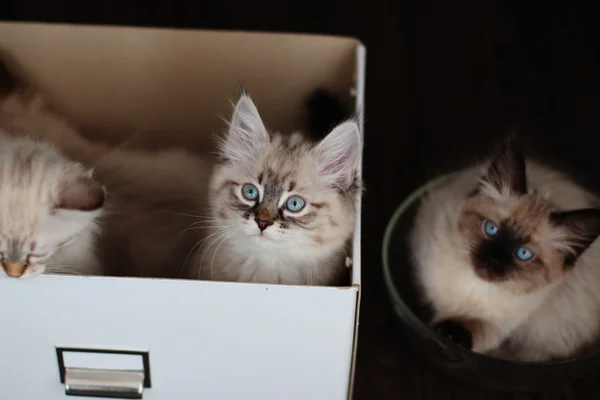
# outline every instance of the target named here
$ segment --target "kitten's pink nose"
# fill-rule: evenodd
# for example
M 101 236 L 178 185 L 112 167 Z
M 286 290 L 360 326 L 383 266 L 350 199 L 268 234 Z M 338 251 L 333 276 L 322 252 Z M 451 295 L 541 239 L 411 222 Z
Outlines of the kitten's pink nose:
M 273 225 L 273 222 L 271 221 L 255 218 L 255 220 L 261 232 L 265 230 L 268 226 Z
M 26 269 L 24 264 L 20 262 L 4 261 L 2 265 L 7 275 L 14 278 L 18 278 L 22 276 L 24 274 L 25 270 Z

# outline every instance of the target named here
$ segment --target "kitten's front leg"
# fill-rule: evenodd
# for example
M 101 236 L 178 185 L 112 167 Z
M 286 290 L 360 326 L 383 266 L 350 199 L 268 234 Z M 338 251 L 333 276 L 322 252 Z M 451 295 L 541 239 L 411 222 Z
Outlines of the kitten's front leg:
M 444 320 L 434 325 L 433 328 L 439 335 L 457 344 L 462 347 L 470 350 L 472 349 L 473 341 L 471 332 L 462 324 L 460 322 L 452 320 Z
M 485 353 L 497 349 L 502 343 L 505 338 L 505 333 L 494 324 L 482 321 L 476 321 L 471 323 L 470 328 L 473 333 L 473 346 L 472 351 L 479 353 Z
M 479 320 L 459 318 L 450 318 L 439 321 L 433 325 L 433 329 L 442 336 L 467 349 L 480 353 L 485 353 L 495 349 L 500 346 L 504 338 L 503 332 L 493 324 Z

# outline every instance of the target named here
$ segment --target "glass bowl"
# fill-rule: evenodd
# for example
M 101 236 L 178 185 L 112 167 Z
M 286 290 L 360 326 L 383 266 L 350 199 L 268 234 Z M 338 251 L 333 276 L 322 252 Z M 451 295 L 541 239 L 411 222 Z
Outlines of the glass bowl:
M 418 295 L 408 254 L 407 236 L 412 226 L 413 220 L 422 196 L 431 189 L 453 177 L 446 175 L 427 183 L 410 194 L 399 206 L 393 215 L 386 229 L 383 242 L 383 271 L 386 288 L 396 314 L 400 319 L 406 336 L 424 357 L 428 358 L 435 366 L 452 375 L 475 384 L 499 390 L 522 391 L 547 390 L 555 386 L 562 386 L 568 382 L 593 372 L 600 372 L 600 351 L 582 357 L 565 360 L 540 363 L 507 361 L 487 356 L 467 350 L 439 335 L 429 328 L 425 322 L 430 314 L 430 310 L 425 309 L 418 301 Z

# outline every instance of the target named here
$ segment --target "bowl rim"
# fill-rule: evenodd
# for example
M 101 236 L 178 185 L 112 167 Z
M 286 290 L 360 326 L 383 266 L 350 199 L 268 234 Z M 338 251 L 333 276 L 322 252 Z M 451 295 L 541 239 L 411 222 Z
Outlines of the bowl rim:
M 597 357 L 600 351 L 595 351 L 585 356 L 552 361 L 538 362 L 514 361 L 497 358 L 468 350 L 443 337 L 430 328 L 406 305 L 396 287 L 391 272 L 389 253 L 392 237 L 398 222 L 405 213 L 431 189 L 449 181 L 461 172 L 446 174 L 430 180 L 410 193 L 395 210 L 386 227 L 382 244 L 382 253 L 383 275 L 386 288 L 396 314 L 399 318 L 408 320 L 414 329 L 420 334 L 434 335 L 446 346 L 482 362 L 494 364 L 501 366 L 511 366 L 532 369 L 551 368 L 580 362 Z M 403 311 L 402 316 L 398 313 L 399 308 Z

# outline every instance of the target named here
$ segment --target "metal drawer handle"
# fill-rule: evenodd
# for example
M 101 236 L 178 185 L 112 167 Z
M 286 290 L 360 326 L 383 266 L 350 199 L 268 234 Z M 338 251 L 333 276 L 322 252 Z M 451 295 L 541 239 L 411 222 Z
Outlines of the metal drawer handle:
M 65 391 L 67 395 L 80 396 L 101 397 L 135 399 L 142 399 L 144 386 L 144 372 L 138 371 L 104 370 L 100 369 L 66 368 L 65 375 Z
M 56 347 L 61 382 L 65 384 L 65 394 L 71 396 L 79 396 L 128 399 L 142 399 L 144 388 L 151 388 L 149 361 L 149 355 L 147 351 L 106 350 L 100 349 L 65 348 Z

